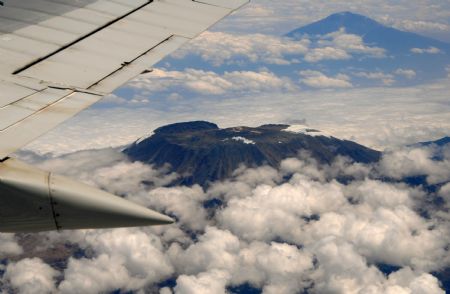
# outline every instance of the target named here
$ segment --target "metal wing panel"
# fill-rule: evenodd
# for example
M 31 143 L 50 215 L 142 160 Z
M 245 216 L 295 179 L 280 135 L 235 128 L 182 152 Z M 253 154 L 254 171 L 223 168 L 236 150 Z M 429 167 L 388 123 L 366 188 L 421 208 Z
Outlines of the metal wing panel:
M 36 91 L 28 88 L 19 86 L 12 83 L 9 83 L 4 81 L 0 81 L 0 107 L 2 107 L 12 103 L 26 97 L 35 93 Z
M 86 93 L 74 92 L 64 97 L 57 102 L 37 112 L 33 115 L 29 116 L 17 123 L 0 132 L 0 158 L 4 158 L 18 149 L 32 141 L 43 134 L 47 132 L 74 115 L 101 99 L 101 96 Z
M 0 160 L 100 99 L 104 94 L 109 93 L 132 78 L 146 70 L 183 44 L 203 31 L 247 1 L 237 0 L 207 0 L 203 1 L 183 0 L 155 0 L 151 1 L 137 0 L 17 0 L 14 7 L 0 8 L 0 46 L 0 62 L 3 66 L 0 70 Z M 54 8 L 46 10 L 41 6 L 56 4 Z M 87 17 L 99 16 L 97 20 L 87 20 Z
M 241 7 L 247 3 L 248 3 L 248 0 L 225 0 L 227 1 L 221 0 L 192 0 L 195 2 L 207 4 L 217 6 L 231 9 L 235 10 Z
M 189 41 L 189 39 L 184 37 L 174 36 L 159 45 L 138 58 L 129 64 L 124 65 L 123 67 L 89 88 L 92 90 L 105 93 L 109 93 L 115 90 L 118 85 L 122 85 L 134 77 L 140 74 L 144 71 L 150 69 L 150 67 L 158 62 L 166 56 L 177 49 L 185 43 Z

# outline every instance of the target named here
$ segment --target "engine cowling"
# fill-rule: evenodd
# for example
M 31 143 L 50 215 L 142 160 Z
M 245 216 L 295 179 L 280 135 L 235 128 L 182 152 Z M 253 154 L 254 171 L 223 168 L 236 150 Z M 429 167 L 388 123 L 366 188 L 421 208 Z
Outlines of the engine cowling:
M 55 230 L 109 228 L 157 225 L 174 223 L 172 219 L 155 211 L 82 183 L 77 182 L 62 176 L 38 169 L 13 158 L 9 158 L 0 163 L 0 232 L 34 232 Z

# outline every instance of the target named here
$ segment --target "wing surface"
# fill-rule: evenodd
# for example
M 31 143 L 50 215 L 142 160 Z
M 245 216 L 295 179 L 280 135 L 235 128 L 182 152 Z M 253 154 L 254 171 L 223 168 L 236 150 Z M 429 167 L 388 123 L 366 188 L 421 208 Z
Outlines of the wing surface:
M 132 78 L 138 75 L 233 11 L 246 4 L 247 0 L 78 0 L 8 0 L 0 9 L 0 160 L 94 103 Z

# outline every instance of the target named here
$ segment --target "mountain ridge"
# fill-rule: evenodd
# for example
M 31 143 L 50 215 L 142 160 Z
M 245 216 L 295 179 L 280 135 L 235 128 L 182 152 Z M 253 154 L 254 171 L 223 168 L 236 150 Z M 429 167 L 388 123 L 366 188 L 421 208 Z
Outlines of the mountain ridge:
M 267 124 L 257 127 L 234 127 L 222 129 L 212 123 L 201 121 L 195 121 L 168 125 L 157 129 L 152 136 L 135 142 L 123 151 L 132 161 L 138 161 L 160 167 L 170 164 L 172 170 L 182 176 L 175 184 L 191 185 L 199 184 L 205 187 L 210 182 L 227 179 L 235 170 L 243 165 L 247 167 L 255 167 L 266 165 L 277 167 L 283 159 L 298 156 L 299 150 L 305 150 L 309 152 L 311 157 L 322 163 L 330 163 L 339 155 L 348 157 L 357 162 L 368 163 L 378 161 L 381 156 L 379 152 L 350 141 L 337 139 L 329 135 L 302 125 Z

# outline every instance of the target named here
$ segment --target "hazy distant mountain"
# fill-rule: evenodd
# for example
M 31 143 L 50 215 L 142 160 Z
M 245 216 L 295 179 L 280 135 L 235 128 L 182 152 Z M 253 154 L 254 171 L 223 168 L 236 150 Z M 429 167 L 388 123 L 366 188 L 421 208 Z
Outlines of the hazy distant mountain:
M 297 156 L 300 150 L 307 150 L 313 158 L 323 163 L 330 163 L 339 155 L 347 156 L 357 162 L 367 163 L 377 161 L 380 156 L 379 152 L 350 141 L 340 140 L 304 126 L 274 125 L 264 125 L 256 128 L 248 127 L 237 127 L 221 129 L 213 123 L 198 121 L 168 125 L 157 129 L 151 137 L 134 143 L 123 152 L 133 160 L 161 166 L 170 163 L 172 170 L 183 176 L 177 184 L 191 185 L 196 183 L 205 186 L 209 182 L 224 179 L 231 176 L 233 171 L 243 165 L 250 167 L 256 167 L 265 164 L 275 167 L 285 158 Z
M 362 15 L 349 12 L 342 12 L 330 15 L 326 18 L 308 25 L 299 28 L 288 33 L 287 36 L 293 38 L 298 39 L 305 35 L 312 37 L 317 36 L 321 36 L 332 33 L 344 28 L 346 33 L 361 36 L 366 44 L 379 47 L 386 49 L 389 53 L 400 54 L 410 54 L 412 48 L 425 48 L 434 47 L 440 49 L 446 53 L 450 53 L 450 44 L 430 38 L 419 35 L 414 33 L 401 31 L 384 25 L 372 19 Z
M 169 58 L 166 64 L 170 64 L 170 69 L 181 70 L 186 68 L 197 67 L 221 73 L 239 70 L 259 71 L 262 67 L 280 76 L 285 76 L 296 82 L 305 77 L 300 74 L 310 75 L 319 72 L 328 77 L 342 79 L 350 83 L 354 87 L 387 86 L 411 86 L 441 79 L 446 77 L 450 68 L 450 44 L 414 33 L 402 31 L 382 24 L 372 19 L 362 15 L 349 12 L 344 12 L 331 15 L 321 20 L 298 28 L 283 36 L 302 43 L 306 48 L 304 53 L 285 52 L 283 57 L 287 62 L 274 64 L 263 58 L 255 62 L 246 61 L 246 56 L 237 56 L 233 59 L 228 60 L 219 66 L 214 66 L 201 58 L 203 54 L 208 56 L 208 52 L 199 52 L 202 50 L 194 50 L 182 59 Z M 311 87 L 309 83 L 302 83 L 302 87 Z M 265 50 L 257 47 L 256 50 Z M 312 88 L 320 88 L 316 85 Z M 287 47 L 292 46 L 286 43 Z
M 447 136 L 440 139 L 433 141 L 422 142 L 418 143 L 419 145 L 424 146 L 428 146 L 432 145 L 441 146 L 441 147 L 446 145 L 449 144 L 450 144 L 450 137 Z
M 329 34 L 342 30 L 346 33 L 361 37 L 366 45 L 375 48 L 385 49 L 385 58 L 368 58 L 364 57 L 345 60 L 326 61 L 320 63 L 326 64 L 329 70 L 336 71 L 347 68 L 347 73 L 351 67 L 352 72 L 381 72 L 392 75 L 397 80 L 397 84 L 409 84 L 420 83 L 443 77 L 447 74 L 446 68 L 450 65 L 450 44 L 410 32 L 401 31 L 384 25 L 374 20 L 362 15 L 349 12 L 343 12 L 330 15 L 326 18 L 291 31 L 286 36 L 297 40 L 306 37 L 312 40 L 319 40 Z M 404 70 L 413 70 L 416 74 L 408 76 Z M 359 78 L 358 82 L 364 84 L 370 82 L 370 78 L 365 81 Z

